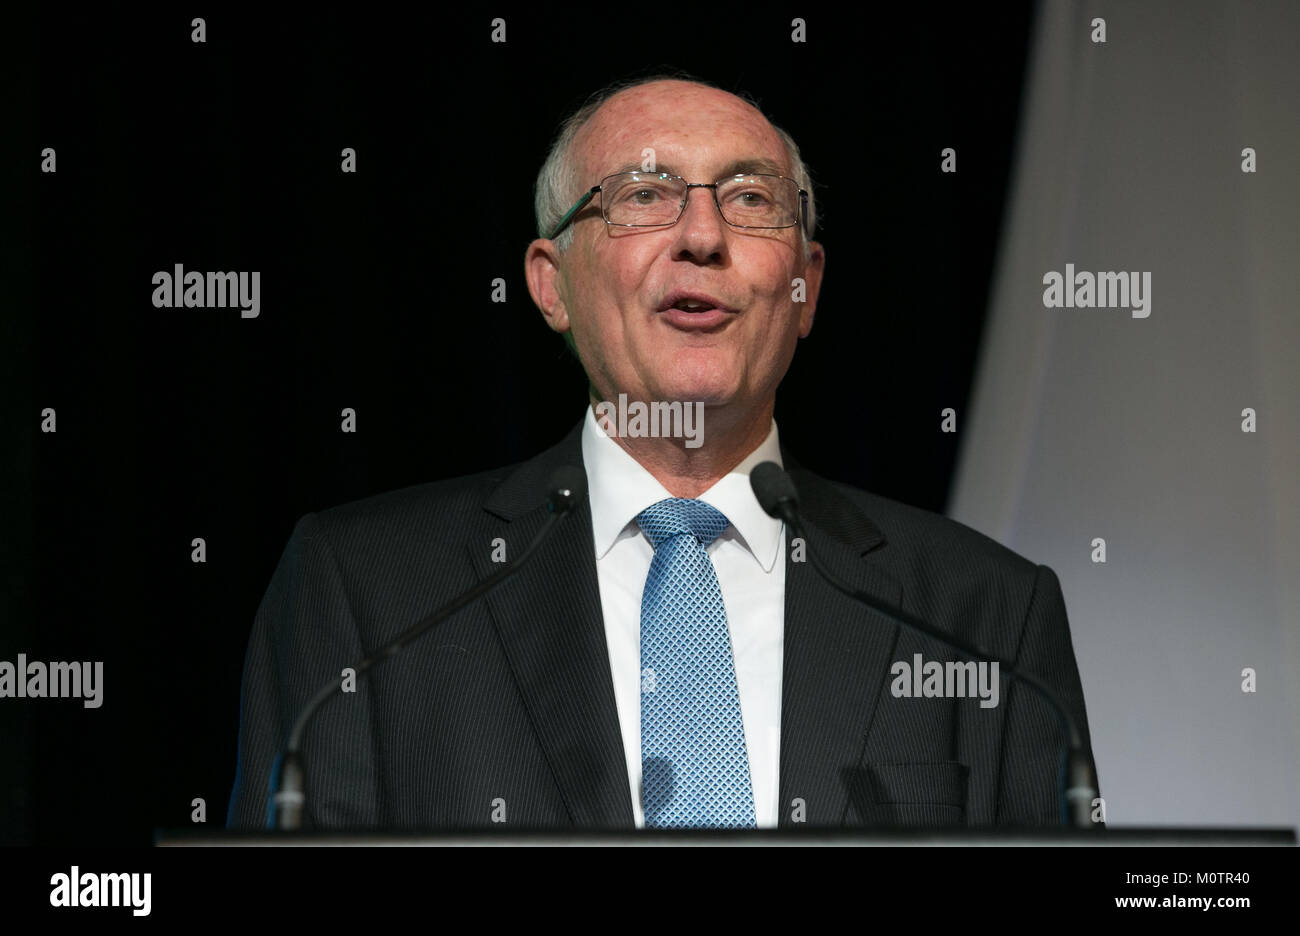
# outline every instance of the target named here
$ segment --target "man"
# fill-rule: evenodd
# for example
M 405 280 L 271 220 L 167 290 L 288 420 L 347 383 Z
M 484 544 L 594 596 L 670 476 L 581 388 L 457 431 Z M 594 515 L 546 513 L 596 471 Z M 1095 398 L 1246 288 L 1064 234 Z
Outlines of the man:
M 238 772 L 228 818 L 232 827 L 264 826 L 270 766 L 293 718 L 318 687 L 520 553 L 544 522 L 548 478 L 562 464 L 583 466 L 590 491 L 519 574 L 323 705 L 304 737 L 308 828 L 619 828 L 1042 824 L 1059 822 L 1060 725 L 1046 704 L 1018 684 L 974 698 L 914 692 L 899 666 L 918 664 L 960 659 L 837 591 L 804 560 L 812 552 L 842 581 L 1035 674 L 1057 692 L 1088 740 L 1084 702 L 1056 575 L 953 521 L 816 477 L 781 448 L 773 415 L 776 389 L 813 320 L 824 269 L 807 172 L 794 141 L 748 102 L 702 82 L 655 78 L 605 89 L 566 123 L 537 182 L 538 233 L 525 258 L 529 291 L 551 328 L 565 336 L 589 375 L 591 403 L 582 421 L 554 448 L 519 466 L 393 492 L 301 518 L 259 610 L 246 662 Z M 800 493 L 807 542 L 798 542 L 754 500 L 748 473 L 763 460 L 784 465 Z

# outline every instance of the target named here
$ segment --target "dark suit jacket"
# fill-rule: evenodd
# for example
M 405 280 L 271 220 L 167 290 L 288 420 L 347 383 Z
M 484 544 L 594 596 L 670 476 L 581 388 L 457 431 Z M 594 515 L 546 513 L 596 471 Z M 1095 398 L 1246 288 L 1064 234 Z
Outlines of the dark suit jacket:
M 304 736 L 308 828 L 633 828 L 634 822 L 598 589 L 589 501 L 585 498 L 518 575 L 442 624 L 322 707 Z M 889 667 L 895 661 L 960 659 L 834 591 L 807 562 L 795 562 L 787 542 L 779 787 L 781 827 L 896 825 L 1034 825 L 1060 822 L 1057 794 L 1062 732 L 1051 710 L 1028 689 L 1004 678 L 999 706 L 981 709 L 978 699 L 894 698 Z M 304 516 L 296 526 L 257 613 L 247 654 L 242 688 L 239 763 L 227 822 L 233 828 L 265 828 L 269 770 L 295 715 L 319 687 L 444 603 L 501 567 L 491 561 L 494 539 L 505 541 L 508 559 L 519 555 L 544 520 L 547 479 L 559 464 L 581 465 L 580 422 L 559 445 L 518 466 L 407 488 Z M 817 477 L 782 452 L 802 500 L 809 549 L 847 581 L 1038 675 L 1057 690 L 1088 740 L 1084 702 L 1059 584 L 1055 575 L 955 521 Z

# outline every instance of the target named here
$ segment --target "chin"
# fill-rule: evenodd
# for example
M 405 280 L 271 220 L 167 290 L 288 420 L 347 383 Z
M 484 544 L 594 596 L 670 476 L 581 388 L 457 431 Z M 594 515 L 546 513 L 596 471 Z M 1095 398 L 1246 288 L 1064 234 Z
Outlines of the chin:
M 667 395 L 667 399 L 698 401 L 711 405 L 721 405 L 732 401 L 741 391 L 741 381 L 734 356 L 695 352 L 676 355 L 659 386 Z
M 739 389 L 738 382 L 733 379 L 724 379 L 717 375 L 702 376 L 675 375 L 658 384 L 657 391 L 661 394 L 660 398 L 669 401 L 700 401 L 710 405 L 717 405 L 729 402 L 736 397 Z
M 711 386 L 683 386 L 666 392 L 656 399 L 667 402 L 700 403 L 707 407 L 723 406 L 731 403 L 737 399 L 738 395 L 734 388 L 723 389 Z

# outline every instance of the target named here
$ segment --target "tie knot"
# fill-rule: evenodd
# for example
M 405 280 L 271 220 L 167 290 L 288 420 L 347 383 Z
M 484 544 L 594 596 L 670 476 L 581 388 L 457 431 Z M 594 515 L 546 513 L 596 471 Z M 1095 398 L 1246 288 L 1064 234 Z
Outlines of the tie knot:
M 695 537 L 701 546 L 707 547 L 730 525 L 727 517 L 714 507 L 698 499 L 668 498 L 655 503 L 637 515 L 636 520 L 656 551 L 660 545 L 677 536 L 689 533 Z

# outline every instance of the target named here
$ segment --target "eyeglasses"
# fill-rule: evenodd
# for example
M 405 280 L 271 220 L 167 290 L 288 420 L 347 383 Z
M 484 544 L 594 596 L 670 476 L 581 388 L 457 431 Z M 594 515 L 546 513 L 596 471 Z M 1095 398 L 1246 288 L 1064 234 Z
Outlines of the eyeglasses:
M 599 193 L 605 224 L 628 227 L 653 227 L 674 225 L 684 212 L 690 188 L 712 188 L 716 205 L 726 223 L 739 228 L 775 229 L 792 227 L 803 221 L 806 227 L 808 193 L 794 180 L 775 174 L 741 174 L 709 183 L 689 183 L 680 177 L 662 173 L 624 172 L 607 176 L 583 195 L 565 214 L 551 233 L 549 239 L 556 238 L 588 202 Z

